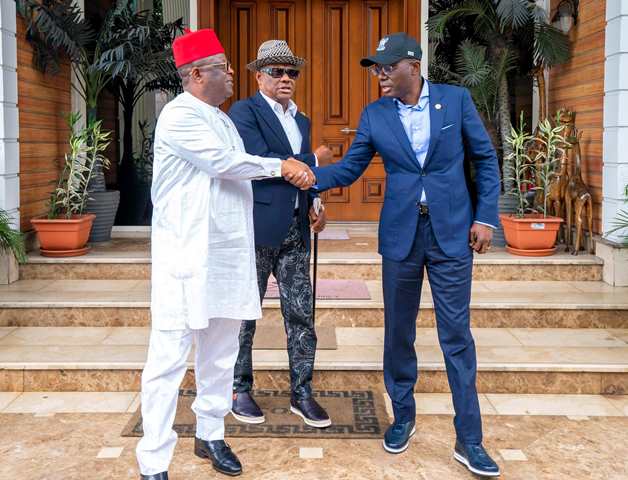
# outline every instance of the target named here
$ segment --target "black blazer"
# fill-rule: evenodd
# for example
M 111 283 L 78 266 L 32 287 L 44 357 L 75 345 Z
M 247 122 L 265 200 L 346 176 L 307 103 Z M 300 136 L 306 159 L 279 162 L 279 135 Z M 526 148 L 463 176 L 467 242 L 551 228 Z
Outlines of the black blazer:
M 311 152 L 310 137 L 310 120 L 298 111 L 295 119 L 302 135 L 301 151 L 294 156 L 292 148 L 280 122 L 266 100 L 258 92 L 255 96 L 236 102 L 228 112 L 243 140 L 246 152 L 264 157 L 286 159 L 291 156 L 311 166 L 315 166 L 315 155 Z M 310 248 L 310 233 L 308 212 L 315 195 L 298 189 L 282 178 L 253 181 L 255 246 L 279 247 L 286 237 L 293 218 L 296 198 L 299 194 L 299 212 L 300 228 L 306 247 Z

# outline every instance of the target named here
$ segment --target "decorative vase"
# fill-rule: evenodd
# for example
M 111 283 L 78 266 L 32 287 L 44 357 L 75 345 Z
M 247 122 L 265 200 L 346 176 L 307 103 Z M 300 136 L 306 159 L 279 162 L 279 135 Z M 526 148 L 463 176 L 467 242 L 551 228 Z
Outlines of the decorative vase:
M 106 191 L 100 191 L 90 192 L 90 196 L 86 206 L 86 212 L 95 214 L 95 217 L 89 238 L 89 242 L 103 242 L 111 240 L 111 233 L 118 208 L 120 199 L 120 192 L 116 190 L 108 190 Z

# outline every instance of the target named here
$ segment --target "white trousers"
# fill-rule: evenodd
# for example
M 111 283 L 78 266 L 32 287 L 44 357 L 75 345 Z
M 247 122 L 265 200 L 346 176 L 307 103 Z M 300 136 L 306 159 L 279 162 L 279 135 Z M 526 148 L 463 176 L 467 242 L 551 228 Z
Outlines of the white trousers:
M 145 475 L 153 475 L 167 470 L 172 458 L 177 439 L 177 435 L 173 428 L 180 385 L 187 370 L 186 363 L 194 340 L 195 346 L 195 375 L 197 395 L 192 407 L 197 419 L 196 437 L 209 441 L 224 439 L 224 417 L 232 407 L 232 390 L 234 366 L 238 355 L 240 321 L 232 319 L 211 319 L 208 328 L 196 330 L 152 330 L 146 363 L 142 375 L 141 408 L 144 435 L 137 445 L 136 451 L 140 472 Z

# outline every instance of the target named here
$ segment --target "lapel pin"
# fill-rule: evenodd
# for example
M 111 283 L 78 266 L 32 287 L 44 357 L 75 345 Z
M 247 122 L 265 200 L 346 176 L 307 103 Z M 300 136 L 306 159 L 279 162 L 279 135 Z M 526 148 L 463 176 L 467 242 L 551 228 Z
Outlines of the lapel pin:
M 440 110 L 442 107 L 443 106 L 439 103 L 438 102 L 435 106 L 436 111 L 437 110 Z

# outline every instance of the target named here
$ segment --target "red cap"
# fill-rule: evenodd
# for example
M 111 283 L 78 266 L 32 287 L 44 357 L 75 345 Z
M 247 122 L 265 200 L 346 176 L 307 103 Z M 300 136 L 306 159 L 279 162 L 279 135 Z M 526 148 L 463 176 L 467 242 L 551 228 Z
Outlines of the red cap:
M 193 32 L 186 28 L 185 34 L 176 38 L 173 43 L 173 52 L 175 63 L 177 68 L 200 59 L 225 52 L 213 29 L 203 29 Z

